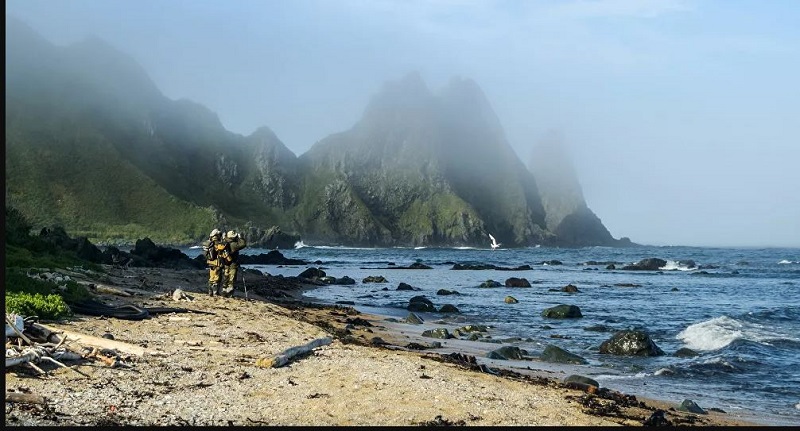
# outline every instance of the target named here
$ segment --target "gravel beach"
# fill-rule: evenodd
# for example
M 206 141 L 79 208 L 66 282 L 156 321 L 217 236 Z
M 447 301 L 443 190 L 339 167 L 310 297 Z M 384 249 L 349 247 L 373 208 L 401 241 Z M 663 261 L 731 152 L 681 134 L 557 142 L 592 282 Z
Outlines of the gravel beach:
M 64 362 L 70 369 L 39 362 L 45 376 L 24 365 L 6 369 L 6 426 L 131 425 L 247 426 L 278 425 L 418 425 L 639 426 L 660 416 L 674 425 L 752 425 L 732 415 L 714 411 L 698 415 L 675 410 L 674 405 L 594 388 L 567 387 L 558 376 L 548 377 L 546 372 L 525 374 L 494 368 L 482 369 L 470 361 L 469 351 L 459 355 L 446 355 L 407 348 L 411 343 L 428 344 L 432 342 L 399 329 L 402 325 L 343 306 L 317 306 L 300 301 L 302 289 L 258 288 L 259 280 L 248 274 L 249 291 L 246 299 L 241 290 L 232 298 L 209 297 L 203 293 L 207 271 L 108 267 L 108 274 L 99 281 L 86 277 L 85 281 L 127 292 L 125 297 L 95 289 L 97 297 L 111 304 L 131 303 L 145 307 L 182 307 L 189 312 L 156 314 L 139 321 L 80 315 L 66 322 L 39 322 L 66 335 L 66 345 L 85 359 Z M 114 341 L 122 348 L 103 351 L 107 362 L 90 355 L 91 341 L 75 340 L 75 333 Z M 269 366 L 273 359 L 312 342 L 320 345 L 306 353 L 288 357 L 286 365 Z M 41 402 L 9 401 L 9 394 L 30 394 Z M 176 288 L 185 292 L 188 298 L 174 300 Z M 266 275 L 260 282 L 262 287 L 271 284 Z M 68 275 L 80 280 L 81 272 Z

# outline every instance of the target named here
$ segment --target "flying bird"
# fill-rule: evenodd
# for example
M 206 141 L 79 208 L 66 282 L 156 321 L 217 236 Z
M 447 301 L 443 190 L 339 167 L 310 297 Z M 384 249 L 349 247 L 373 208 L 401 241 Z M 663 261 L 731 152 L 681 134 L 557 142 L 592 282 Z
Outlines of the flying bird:
M 488 235 L 491 240 L 491 247 L 493 250 L 496 249 L 500 247 L 501 243 L 498 243 L 494 237 L 490 234 Z

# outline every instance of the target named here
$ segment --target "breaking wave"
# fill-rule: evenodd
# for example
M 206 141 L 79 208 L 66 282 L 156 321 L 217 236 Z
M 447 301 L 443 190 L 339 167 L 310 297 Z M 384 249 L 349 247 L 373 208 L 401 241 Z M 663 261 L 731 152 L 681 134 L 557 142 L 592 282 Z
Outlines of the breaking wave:
M 793 340 L 793 338 L 767 330 L 764 325 L 745 322 L 726 316 L 722 316 L 691 325 L 676 335 L 676 339 L 683 341 L 690 349 L 708 351 L 719 350 L 738 340 L 744 340 L 763 344 L 767 344 L 771 341 L 786 340 Z

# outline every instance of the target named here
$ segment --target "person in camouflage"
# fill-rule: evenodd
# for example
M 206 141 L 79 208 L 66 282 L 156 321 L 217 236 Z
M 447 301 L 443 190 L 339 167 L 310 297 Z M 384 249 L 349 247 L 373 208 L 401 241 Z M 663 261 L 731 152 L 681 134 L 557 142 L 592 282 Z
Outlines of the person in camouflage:
M 208 294 L 211 296 L 220 295 L 220 290 L 222 286 L 223 278 L 223 262 L 222 253 L 227 245 L 222 239 L 222 232 L 215 228 L 211 232 L 207 241 L 203 244 L 203 248 L 209 270 L 208 289 Z
M 246 240 L 232 229 L 225 235 L 224 242 L 226 246 L 221 255 L 224 268 L 224 276 L 222 296 L 227 297 L 232 297 L 235 289 L 234 283 L 238 272 L 239 264 L 239 251 L 247 246 Z

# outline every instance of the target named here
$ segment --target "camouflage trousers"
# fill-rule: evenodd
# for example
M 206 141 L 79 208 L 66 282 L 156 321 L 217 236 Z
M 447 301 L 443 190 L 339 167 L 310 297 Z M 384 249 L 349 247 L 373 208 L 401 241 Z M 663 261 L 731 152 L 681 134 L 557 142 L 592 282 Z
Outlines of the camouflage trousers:
M 235 290 L 235 282 L 238 271 L 239 264 L 232 264 L 224 267 L 223 282 L 223 286 L 222 295 L 228 297 L 232 297 Z
M 223 284 L 223 267 L 219 266 L 212 266 L 209 270 L 208 290 L 208 294 L 212 296 L 221 294 L 221 288 Z

